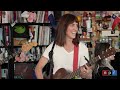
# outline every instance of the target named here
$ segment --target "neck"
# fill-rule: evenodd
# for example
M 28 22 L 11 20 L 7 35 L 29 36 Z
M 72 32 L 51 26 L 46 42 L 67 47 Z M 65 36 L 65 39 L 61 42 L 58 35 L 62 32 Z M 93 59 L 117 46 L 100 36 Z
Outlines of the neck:
M 72 39 L 70 39 L 66 38 L 66 40 L 65 45 L 70 46 L 68 45 L 73 45 L 72 41 L 74 40 Z
M 64 47 L 65 48 L 67 52 L 69 52 L 73 51 L 74 47 L 74 43 L 73 45 L 72 40 L 66 40 L 66 44 L 65 42 Z

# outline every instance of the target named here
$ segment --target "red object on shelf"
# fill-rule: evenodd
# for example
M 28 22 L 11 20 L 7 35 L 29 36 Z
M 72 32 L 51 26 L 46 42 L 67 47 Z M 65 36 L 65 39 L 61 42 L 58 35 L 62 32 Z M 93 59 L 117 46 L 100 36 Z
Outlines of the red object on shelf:
M 113 24 L 112 25 L 112 30 L 114 30 L 116 26 L 120 23 L 120 18 L 118 17 L 117 16 L 114 20 Z

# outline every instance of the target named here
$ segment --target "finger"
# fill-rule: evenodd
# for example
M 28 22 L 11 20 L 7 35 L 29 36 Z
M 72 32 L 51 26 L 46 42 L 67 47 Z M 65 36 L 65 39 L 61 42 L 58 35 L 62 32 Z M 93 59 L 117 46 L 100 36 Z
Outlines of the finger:
M 85 69 L 89 69 L 89 68 L 85 63 L 84 67 L 85 65 Z
M 92 67 L 93 66 L 89 67 L 86 65 L 85 64 L 86 69 L 86 73 L 91 73 L 92 71 Z
M 93 70 L 94 68 L 93 64 L 92 66 L 88 67 Z
M 80 67 L 80 71 L 82 72 L 86 72 L 86 71 L 85 67 L 81 66 L 83 67 Z
M 86 70 L 93 69 L 93 66 L 89 66 L 85 65 Z
M 86 79 L 92 79 L 92 74 L 88 74 L 87 76 L 86 74 Z

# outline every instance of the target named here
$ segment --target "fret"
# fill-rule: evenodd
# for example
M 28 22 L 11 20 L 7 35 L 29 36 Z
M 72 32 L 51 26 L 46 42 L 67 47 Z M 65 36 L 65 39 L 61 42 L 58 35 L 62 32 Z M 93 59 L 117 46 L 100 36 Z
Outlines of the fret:
M 77 74 L 76 75 L 80 76 L 80 67 L 77 71 Z
M 99 61 L 100 60 L 101 60 L 100 56 L 98 56 L 95 58 L 95 62 Z
M 70 78 L 74 78 L 72 77 L 76 76 L 76 71 L 73 73 L 71 73 Z
M 90 62 L 85 65 L 89 66 L 94 65 L 96 62 L 100 60 L 98 56 L 94 58 L 92 59 L 94 60 L 88 61 Z

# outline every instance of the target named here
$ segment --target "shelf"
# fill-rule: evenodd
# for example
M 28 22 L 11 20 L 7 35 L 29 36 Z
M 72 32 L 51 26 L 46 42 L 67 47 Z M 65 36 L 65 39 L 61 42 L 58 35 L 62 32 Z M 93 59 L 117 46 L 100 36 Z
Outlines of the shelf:
M 17 23 L 14 25 L 37 25 L 46 26 L 50 26 L 50 23 Z
M 47 47 L 49 45 L 38 45 L 36 46 L 32 46 L 35 47 Z M 21 48 L 23 46 L 12 46 L 15 48 Z
M 95 21 L 97 22 L 98 21 L 102 21 L 102 18 L 98 18 L 97 20 L 97 17 Z
M 35 47 L 48 47 L 50 45 L 38 45 Z
M 39 59 L 38 61 L 30 61 L 18 62 L 15 61 L 14 63 L 38 63 Z M 6 62 L 1 65 L 3 66 L 8 64 L 8 62 L 7 62 Z
M 46 26 L 50 26 L 50 23 L 17 23 L 14 25 L 37 25 Z M 9 23 L 0 23 L 0 26 L 7 25 L 12 25 Z
M 116 49 L 116 52 L 120 52 L 120 49 Z
M 107 36 L 117 36 L 118 38 L 120 31 L 116 30 L 114 34 L 111 33 L 111 30 L 102 30 L 101 36 L 104 36 L 102 37 Z
M 13 46 L 0 46 L 0 48 L 11 48 Z
M 20 48 L 22 46 L 0 46 L 0 48 L 9 48 L 13 47 L 16 48 Z
M 0 26 L 3 26 L 10 25 L 10 23 L 0 23 Z
M 37 61 L 33 61 L 21 62 L 14 62 L 14 64 L 17 63 L 33 63 L 37 64 L 39 60 Z
M 88 38 L 80 38 L 81 41 L 90 41 L 92 39 Z
M 14 48 L 21 48 L 22 46 L 0 46 L 0 48 L 11 48 L 11 47 L 14 47 Z M 37 46 L 35 46 L 35 47 L 47 47 L 48 45 L 37 45 Z M 34 46 L 33 46 L 34 47 Z

